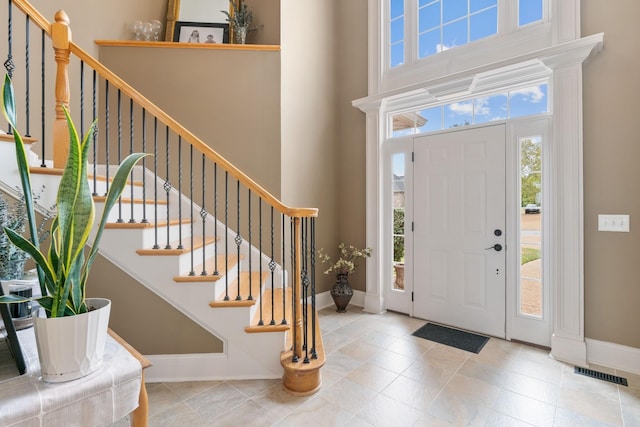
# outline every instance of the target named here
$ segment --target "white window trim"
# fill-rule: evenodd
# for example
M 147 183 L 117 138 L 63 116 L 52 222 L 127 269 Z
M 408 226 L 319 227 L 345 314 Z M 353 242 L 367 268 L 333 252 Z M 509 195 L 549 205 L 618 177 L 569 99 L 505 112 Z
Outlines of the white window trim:
M 561 360 L 583 366 L 587 363 L 584 333 L 583 220 L 582 111 L 582 64 L 591 55 L 601 51 L 604 38 L 602 33 L 579 39 L 580 0 L 550 0 L 550 37 L 543 40 L 546 46 L 515 42 L 511 45 L 489 48 L 469 60 L 458 50 L 438 69 L 412 71 L 399 80 L 383 82 L 384 30 L 382 3 L 378 0 L 369 0 L 369 96 L 353 101 L 353 105 L 366 113 L 366 139 L 367 246 L 374 248 L 373 256 L 367 263 L 367 289 L 365 297 L 365 311 L 379 313 L 385 310 L 384 291 L 381 280 L 391 276 L 390 267 L 383 257 L 389 244 L 389 236 L 384 234 L 384 225 L 391 220 L 383 198 L 384 180 L 381 147 L 387 133 L 387 112 L 425 103 L 472 96 L 484 90 L 496 89 L 514 82 L 536 81 L 544 73 L 551 76 L 550 106 L 553 115 L 550 139 L 549 195 L 553 208 L 549 209 L 550 250 L 547 256 L 554 295 L 552 348 L 551 355 Z

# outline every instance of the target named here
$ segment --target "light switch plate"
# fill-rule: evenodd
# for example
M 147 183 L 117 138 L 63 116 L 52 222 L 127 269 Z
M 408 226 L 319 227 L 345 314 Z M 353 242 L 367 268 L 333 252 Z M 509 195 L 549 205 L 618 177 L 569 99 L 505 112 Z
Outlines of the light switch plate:
M 602 215 L 598 215 L 598 231 L 623 232 L 630 232 L 630 223 L 629 215 L 604 215 L 600 214 Z

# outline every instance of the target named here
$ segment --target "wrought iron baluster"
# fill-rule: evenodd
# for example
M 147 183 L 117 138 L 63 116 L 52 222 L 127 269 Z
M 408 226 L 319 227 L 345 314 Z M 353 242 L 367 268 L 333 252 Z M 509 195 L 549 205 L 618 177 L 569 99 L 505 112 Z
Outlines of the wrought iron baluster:
M 202 254 L 202 267 L 201 276 L 205 276 L 208 274 L 206 270 L 206 219 L 207 215 L 206 206 L 206 173 L 205 164 L 206 158 L 203 152 L 202 157 L 202 204 L 200 214 L 202 221 L 202 237 L 203 241 Z
M 170 193 L 172 188 L 172 184 L 170 182 L 170 162 L 169 131 L 169 127 L 165 125 L 165 136 L 166 158 L 166 173 L 164 187 L 166 194 L 166 244 L 165 249 L 172 249 L 170 238 Z
M 190 252 L 190 261 L 191 269 L 188 276 L 195 276 L 194 261 L 194 244 L 193 242 L 194 236 L 194 187 L 193 174 L 194 176 L 193 159 L 193 147 L 194 146 L 190 145 L 190 201 L 190 219 L 191 217 L 190 226 L 191 241 Z
M 240 182 L 238 179 L 237 184 L 236 198 L 237 202 L 237 233 L 235 238 L 235 242 L 237 247 L 237 255 L 238 269 L 240 265 L 240 247 L 242 242 L 242 238 L 240 232 L 241 225 L 240 222 Z M 237 294 L 236 299 L 237 301 L 242 300 L 241 291 L 241 276 L 240 271 L 237 277 Z
M 25 31 L 26 29 L 25 40 L 25 94 L 26 102 L 25 106 L 26 110 L 26 115 L 25 122 L 26 126 L 25 133 L 25 137 L 30 137 L 30 70 L 30 19 L 29 15 L 26 15 Z
M 249 291 L 248 300 L 253 300 L 252 289 L 252 244 L 251 209 L 251 191 L 252 190 L 248 189 L 248 248 L 248 260 L 249 282 Z M 259 282 L 260 283 L 262 282 L 262 278 L 260 275 Z
M 134 99 L 130 98 L 129 108 L 130 132 L 130 154 L 134 153 L 134 105 L 133 100 Z M 130 204 L 130 215 L 129 223 L 136 223 L 134 211 L 134 187 L 135 189 L 134 180 L 134 168 L 130 173 L 130 195 L 131 199 Z
M 46 70 L 45 61 L 45 37 L 46 33 L 44 29 L 41 32 L 41 136 L 41 167 L 46 167 L 45 157 L 46 141 L 46 107 L 45 109 L 46 101 L 45 74 Z
M 214 162 L 214 271 L 212 275 L 219 276 L 218 265 L 218 223 L 217 219 L 218 217 L 217 208 L 218 201 L 217 170 L 217 162 Z
M 178 249 L 183 249 L 182 222 L 182 181 L 183 175 L 182 152 L 182 137 L 178 134 L 178 195 L 179 193 L 178 202 Z
M 110 102 L 109 91 L 110 85 L 108 80 L 105 80 L 105 157 L 106 180 L 105 183 L 105 197 L 107 193 L 110 186 L 109 181 L 109 173 L 110 151 Z
M 229 253 L 228 246 L 228 171 L 225 171 L 225 231 L 224 235 L 225 247 L 225 294 L 224 301 L 229 301 L 230 299 L 228 291 L 228 285 L 229 287 L 228 279 L 229 275 L 228 274 L 229 267 L 228 262 L 228 257 Z
M 263 247 L 262 241 L 263 243 L 262 235 L 263 231 L 262 214 L 262 199 L 263 198 L 259 197 L 258 213 L 259 219 L 259 263 L 258 261 L 259 266 L 260 288 L 260 297 L 263 293 L 263 279 L 262 281 L 263 273 L 262 259 Z M 263 315 L 263 304 L 264 298 L 260 298 L 260 302 L 259 307 L 260 312 L 258 326 L 264 326 Z
M 310 363 L 309 355 L 308 336 L 308 319 L 309 313 L 307 301 L 309 288 L 309 284 L 307 272 L 308 270 L 308 255 L 307 251 L 308 229 L 308 218 L 302 218 L 302 234 L 301 238 L 302 242 L 302 268 L 301 272 L 302 292 L 303 293 L 302 298 L 303 303 L 302 306 L 303 332 L 303 347 L 305 351 L 305 355 L 303 363 Z
M 286 228 L 285 223 L 285 215 L 281 213 L 282 223 L 282 278 L 283 300 L 282 305 L 283 303 L 283 319 L 281 320 L 281 324 L 285 325 L 288 323 L 286 319 L 286 284 L 285 269 L 286 265 L 285 244 L 286 240 L 285 233 Z
M 118 159 L 117 163 L 120 164 L 122 157 L 122 94 L 121 89 L 118 89 L 117 96 L 117 151 Z M 123 223 L 124 221 L 122 217 L 122 197 L 118 197 L 118 216 L 117 223 Z M 105 166 L 109 169 L 109 163 Z
M 80 60 L 80 95 L 79 93 L 80 101 L 80 137 L 82 138 L 85 134 L 84 106 L 84 61 Z
M 147 214 L 146 204 L 147 200 L 146 193 L 146 157 L 142 157 L 142 201 L 143 217 L 140 223 L 148 223 Z M 146 109 L 143 108 L 142 111 L 141 126 L 142 124 L 142 152 L 146 153 L 147 134 L 146 123 Z
M 292 362 L 296 364 L 299 360 L 296 348 L 296 344 L 300 338 L 298 337 L 297 316 L 297 306 L 296 302 L 299 297 L 297 288 L 295 285 L 295 274 L 299 260 L 296 259 L 294 255 L 294 219 L 290 217 L 290 244 L 292 277 L 294 277 L 292 285 L 292 315 L 293 323 L 292 327 L 293 331 L 293 338 L 292 342 L 293 346 L 293 351 Z
M 310 218 L 311 224 L 311 240 L 310 238 L 311 250 L 310 260 L 311 266 L 311 272 L 310 276 L 311 284 L 311 300 L 312 322 L 311 330 L 312 332 L 312 341 L 311 354 L 313 359 L 318 359 L 316 348 L 316 284 L 315 280 L 316 274 L 316 262 L 315 239 L 315 218 Z
M 158 122 L 157 117 L 154 117 L 154 178 L 153 182 L 154 192 L 154 242 L 153 249 L 160 249 L 158 238 L 159 227 L 158 222 L 158 155 Z
M 97 121 L 93 129 L 92 140 L 93 164 L 93 196 L 97 196 L 97 164 L 98 160 L 97 147 L 97 140 L 98 128 Z M 92 122 L 97 116 L 97 75 L 96 70 L 93 70 L 92 77 Z
M 9 77 L 12 78 L 15 70 L 15 65 L 13 61 L 12 53 L 13 37 L 13 29 L 12 6 L 12 1 L 10 0 L 8 2 L 8 35 L 7 39 L 8 43 L 8 52 L 6 61 L 4 62 L 4 66 L 6 70 Z M 7 134 L 14 134 L 11 127 L 9 124 Z
M 274 215 L 274 209 L 272 205 L 270 210 L 271 242 L 271 258 L 269 263 L 269 267 L 271 274 L 271 316 L 270 325 L 275 325 L 275 296 L 274 291 L 276 262 L 275 261 L 275 246 Z

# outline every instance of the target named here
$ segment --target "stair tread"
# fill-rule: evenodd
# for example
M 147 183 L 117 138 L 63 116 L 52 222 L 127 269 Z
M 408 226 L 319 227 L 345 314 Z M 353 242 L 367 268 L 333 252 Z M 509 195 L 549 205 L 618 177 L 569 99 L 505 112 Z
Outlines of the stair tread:
M 162 205 L 167 205 L 169 201 L 165 200 L 157 200 L 149 199 L 135 198 L 133 199 L 125 197 L 121 198 L 123 204 L 127 204 L 132 202 L 135 204 L 144 204 L 151 205 L 155 204 Z M 100 203 L 104 203 L 106 200 L 106 196 L 97 196 L 93 195 L 94 202 Z
M 249 333 L 264 332 L 279 332 L 289 330 L 292 322 L 291 317 L 292 292 L 291 288 L 284 288 L 286 313 L 283 315 L 283 306 L 282 302 L 283 296 L 283 288 L 275 288 L 272 295 L 271 289 L 269 288 L 263 291 L 260 303 L 262 306 L 262 320 L 264 324 L 260 326 L 260 310 L 257 310 L 252 321 L 250 326 L 245 327 L 245 332 Z M 286 323 L 282 323 L 284 317 Z M 272 309 L 272 301 L 274 302 Z
M 30 173 L 34 174 L 57 175 L 62 176 L 65 169 L 59 168 L 48 167 L 34 166 L 30 166 Z M 141 187 L 145 184 L 141 181 L 128 181 L 128 184 L 138 187 Z M 95 178 L 98 181 L 107 181 L 106 176 L 102 175 L 96 175 Z M 89 174 L 87 176 L 88 179 L 93 180 L 95 175 Z M 113 176 L 110 176 L 108 181 L 113 182 Z
M 225 293 L 224 291 L 219 294 L 214 301 L 209 302 L 210 307 L 243 307 L 255 305 L 257 296 L 260 294 L 261 284 L 263 282 L 268 278 L 268 272 L 262 272 L 262 280 L 260 280 L 260 272 L 240 272 L 238 276 L 228 287 L 228 295 L 229 299 L 225 301 Z M 251 295 L 253 299 L 248 299 L 249 293 L 249 279 L 251 276 Z M 240 284 L 240 293 L 241 299 L 237 299 L 238 293 L 238 280 Z
M 203 265 L 200 264 L 194 268 L 195 275 L 191 276 L 187 274 L 176 276 L 172 279 L 176 282 L 209 282 L 216 281 L 226 274 L 225 265 L 225 255 L 217 255 L 218 263 L 218 274 L 213 274 L 215 271 L 215 257 L 211 257 L 205 264 L 204 272 L 205 270 L 208 275 L 202 275 Z M 228 256 L 229 262 L 229 268 L 232 268 L 238 264 L 238 256 L 233 254 Z M 240 259 L 244 259 L 244 255 L 240 254 Z
M 144 223 L 140 222 L 130 223 L 126 221 L 122 223 L 112 222 L 108 222 L 105 226 L 105 228 L 110 229 L 143 229 L 154 228 L 155 224 L 151 222 Z M 182 223 L 178 220 L 172 220 L 167 222 L 166 220 L 164 221 L 160 221 L 157 223 L 158 227 L 165 227 L 170 224 L 171 226 L 181 224 L 185 225 L 191 223 L 191 220 L 182 220 Z
M 309 354 L 309 363 L 304 363 L 300 359 L 298 363 L 292 361 L 293 350 L 288 350 L 281 353 L 281 363 L 284 368 L 301 372 L 306 371 L 314 371 L 319 369 L 325 364 L 326 358 L 319 321 L 319 317 L 316 311 L 315 333 L 316 341 L 315 347 L 317 358 L 311 358 L 311 354 Z M 287 341 L 286 345 L 289 349 L 292 345 L 293 333 L 287 334 Z M 311 333 L 313 326 L 310 321 L 307 327 L 307 332 L 310 342 L 311 340 Z M 308 310 L 311 310 L 311 305 L 308 305 Z M 304 358 L 304 349 L 302 357 Z
M 135 251 L 139 255 L 148 256 L 159 255 L 157 256 L 180 255 L 187 253 L 191 250 L 193 240 L 193 249 L 197 249 L 215 242 L 215 237 L 207 237 L 205 241 L 201 236 L 192 236 L 194 237 L 183 238 L 182 241 L 183 249 L 178 249 L 179 242 L 178 240 L 170 242 L 171 249 L 166 249 L 159 243 L 161 247 L 158 249 L 139 249 Z

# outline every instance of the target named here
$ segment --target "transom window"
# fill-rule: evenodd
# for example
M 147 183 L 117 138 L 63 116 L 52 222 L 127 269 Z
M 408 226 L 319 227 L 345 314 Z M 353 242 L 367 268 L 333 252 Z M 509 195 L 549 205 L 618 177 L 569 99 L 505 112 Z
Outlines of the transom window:
M 549 111 L 548 106 L 548 84 L 542 84 L 462 101 L 430 108 L 414 110 L 408 112 L 391 114 L 392 130 L 391 136 L 395 137 L 432 132 L 456 127 L 545 113 Z
M 452 48 L 472 43 L 479 40 L 517 30 L 519 28 L 544 21 L 544 5 L 547 0 L 388 0 L 388 46 L 389 68 L 394 68 L 404 64 L 423 59 Z M 509 18 L 514 22 L 506 22 Z M 506 14 L 508 8 L 511 12 Z M 410 36 L 411 40 L 405 39 Z
M 423 58 L 448 49 L 497 34 L 497 21 L 498 15 L 497 0 L 419 0 L 418 19 L 418 58 Z

